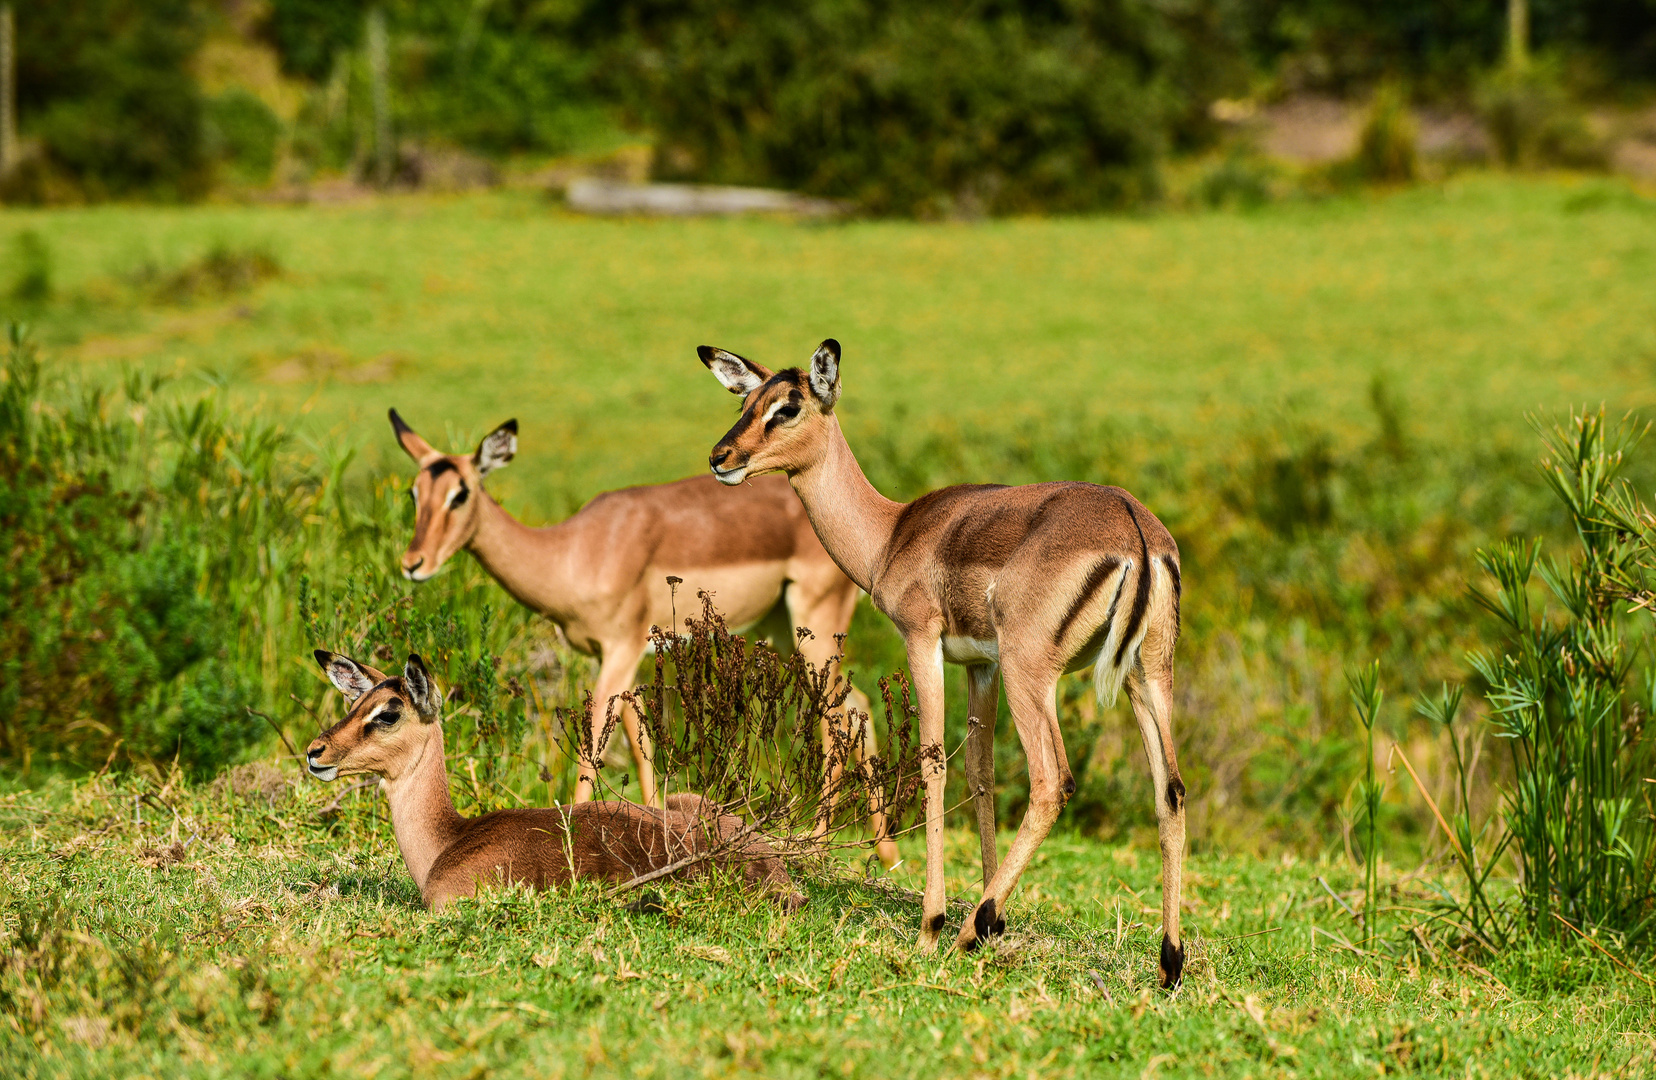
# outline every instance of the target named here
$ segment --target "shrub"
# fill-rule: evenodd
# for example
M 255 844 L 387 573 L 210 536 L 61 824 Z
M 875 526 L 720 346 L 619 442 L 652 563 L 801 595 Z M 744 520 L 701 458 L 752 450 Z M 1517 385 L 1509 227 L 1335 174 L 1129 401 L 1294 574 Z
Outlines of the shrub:
M 684 0 L 673 4 L 627 3 L 591 17 L 586 32 L 615 44 L 610 84 L 659 137 L 655 170 L 664 178 L 775 185 L 854 200 L 873 212 L 927 215 L 1086 210 L 1131 205 L 1158 193 L 1157 160 L 1175 140 L 1201 137 L 1207 103 L 1237 76 L 1235 52 L 1211 43 L 1220 24 L 1198 3 L 1184 22 L 1157 6 L 1107 1 L 1026 8 L 1000 3 L 879 5 L 859 0 L 825 0 L 802 7 Z
M 18 106 L 25 134 L 37 135 L 50 162 L 93 199 L 143 194 L 188 198 L 204 191 L 209 177 L 203 143 L 203 100 L 189 66 L 205 32 L 199 9 L 192 0 L 84 0 L 78 3 L 35 4 L 17 20 Z
M 281 131 L 281 122 L 264 102 L 246 89 L 233 88 L 208 101 L 205 112 L 204 148 L 208 157 L 226 168 L 238 181 L 258 183 L 268 180 L 275 165 L 277 144 Z
M 1358 172 L 1365 180 L 1386 183 L 1406 183 L 1415 179 L 1417 170 L 1416 127 L 1409 109 L 1407 97 L 1397 85 L 1388 83 L 1382 85 L 1375 93 L 1361 133 L 1354 164 Z
M 19 232 L 13 239 L 13 258 L 15 268 L 9 291 L 12 300 L 24 305 L 37 305 L 49 299 L 52 292 L 51 269 L 51 252 L 46 242 L 36 230 L 26 229 Z
M 1594 135 L 1580 109 L 1571 101 L 1554 63 L 1539 62 L 1521 70 L 1505 67 L 1488 76 L 1477 89 L 1476 100 L 1499 159 L 1510 167 L 1556 166 L 1586 169 L 1602 169 L 1608 166 L 1608 148 L 1603 140 Z

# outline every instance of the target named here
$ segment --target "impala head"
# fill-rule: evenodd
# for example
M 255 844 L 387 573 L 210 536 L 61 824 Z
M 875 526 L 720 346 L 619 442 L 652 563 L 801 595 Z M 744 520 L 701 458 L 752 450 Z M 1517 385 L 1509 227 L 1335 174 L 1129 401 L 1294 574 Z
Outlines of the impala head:
M 724 484 L 737 485 L 751 475 L 777 471 L 794 473 L 821 455 L 832 412 L 840 391 L 839 373 L 840 345 L 830 338 L 819 346 L 806 369 L 792 368 L 777 373 L 730 352 L 708 346 L 699 347 L 698 356 L 724 387 L 744 398 L 741 418 L 714 447 L 709 459 L 714 475 Z
M 450 556 L 470 542 L 477 528 L 482 478 L 511 461 L 517 450 L 517 420 L 506 421 L 482 440 L 473 455 L 451 455 L 440 453 L 404 423 L 394 408 L 388 414 L 399 444 L 420 467 L 411 492 L 416 504 L 415 532 L 401 560 L 403 575 L 411 581 L 420 582 L 434 576 Z
M 328 782 L 341 774 L 366 773 L 394 779 L 418 762 L 433 731 L 437 731 L 442 695 L 417 653 L 410 655 L 402 675 L 391 677 L 347 657 L 319 649 L 313 654 L 329 679 L 345 696 L 348 706 L 345 718 L 311 742 L 307 750 L 307 765 L 311 775 Z

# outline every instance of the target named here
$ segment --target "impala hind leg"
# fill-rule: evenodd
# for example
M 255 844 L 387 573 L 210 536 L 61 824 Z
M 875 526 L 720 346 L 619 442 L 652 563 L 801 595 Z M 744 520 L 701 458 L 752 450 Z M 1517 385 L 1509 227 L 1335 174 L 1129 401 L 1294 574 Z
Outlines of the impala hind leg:
M 574 803 L 591 801 L 597 785 L 597 772 L 602 762 L 607 742 L 606 731 L 609 704 L 616 696 L 628 690 L 643 652 L 640 648 L 636 651 L 618 649 L 613 651 L 605 650 L 593 694 L 593 708 L 589 719 L 591 735 L 591 759 L 578 762 L 579 771 Z M 625 731 L 638 773 L 641 803 L 655 806 L 656 794 L 648 735 L 642 731 L 635 711 L 622 700 L 614 703 L 616 713 Z
M 999 700 L 1000 682 L 998 665 L 986 664 L 967 667 L 969 729 L 965 752 L 965 766 L 969 789 L 973 797 L 982 859 L 982 884 L 985 889 L 997 871 L 994 736 Z
M 1186 791 L 1179 774 L 1171 726 L 1172 704 L 1172 673 L 1170 665 L 1149 676 L 1142 665 L 1135 665 L 1125 684 L 1139 726 L 1152 774 L 1162 865 L 1162 908 L 1164 933 L 1159 964 L 1162 986 L 1170 990 L 1180 983 L 1185 960 L 1180 925 L 1182 862 L 1185 838 L 1185 813 Z
M 1055 701 L 1056 673 L 1034 664 L 1021 671 L 1010 658 L 1005 658 L 1007 698 L 1027 760 L 1030 790 L 1029 805 L 1007 856 L 986 886 L 974 913 L 963 926 L 955 944 L 967 952 L 989 937 L 1004 932 L 1006 903 L 1036 851 L 1049 833 L 1075 786 L 1058 728 Z

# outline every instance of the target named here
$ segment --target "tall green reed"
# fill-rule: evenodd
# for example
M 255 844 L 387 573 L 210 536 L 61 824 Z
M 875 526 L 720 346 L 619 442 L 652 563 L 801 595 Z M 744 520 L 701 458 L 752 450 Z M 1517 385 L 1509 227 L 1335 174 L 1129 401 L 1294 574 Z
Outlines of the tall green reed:
M 1540 429 L 1545 447 L 1542 474 L 1567 511 L 1581 550 L 1569 560 L 1542 559 L 1540 541 L 1511 540 L 1477 553 L 1490 585 L 1472 590 L 1473 599 L 1498 618 L 1505 638 L 1496 650 L 1474 653 L 1468 660 L 1484 681 L 1495 733 L 1506 741 L 1513 772 L 1503 817 L 1521 877 L 1520 896 L 1525 923 L 1543 936 L 1568 934 L 1558 923 L 1616 931 L 1629 946 L 1644 940 L 1656 918 L 1656 893 L 1651 886 L 1656 847 L 1646 775 L 1651 775 L 1652 749 L 1644 724 L 1656 702 L 1656 687 L 1648 680 L 1637 698 L 1628 690 L 1635 665 L 1646 657 L 1651 638 L 1630 633 L 1622 583 L 1643 573 L 1650 559 L 1649 532 L 1615 521 L 1618 473 L 1645 429 L 1629 422 L 1608 425 L 1602 410 L 1571 415 L 1568 423 Z M 1538 574 L 1559 607 L 1538 607 L 1530 585 Z M 1469 858 L 1463 862 L 1475 895 L 1483 886 L 1483 877 Z
M 1379 679 L 1380 665 L 1377 660 L 1347 675 L 1351 703 L 1366 736 L 1365 776 L 1357 785 L 1356 792 L 1361 814 L 1360 823 L 1364 831 L 1362 844 L 1364 904 L 1362 918 L 1364 948 L 1371 947 L 1375 938 L 1378 915 L 1379 863 L 1378 833 L 1380 808 L 1384 793 L 1384 784 L 1377 779 L 1375 764 L 1375 725 L 1384 695 Z

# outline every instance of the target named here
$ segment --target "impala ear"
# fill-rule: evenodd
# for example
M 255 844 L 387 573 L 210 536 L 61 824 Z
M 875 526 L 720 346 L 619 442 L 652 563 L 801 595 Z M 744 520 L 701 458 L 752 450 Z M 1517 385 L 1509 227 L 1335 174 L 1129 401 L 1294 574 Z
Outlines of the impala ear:
M 443 695 L 418 654 L 411 653 L 405 666 L 403 677 L 404 686 L 422 721 L 428 723 L 437 720 L 443 700 Z
M 389 418 L 399 444 L 409 456 L 419 464 L 423 466 L 440 454 L 406 424 L 394 408 L 389 410 Z
M 313 654 L 331 683 L 344 695 L 348 703 L 353 703 L 385 678 L 381 672 L 356 662 L 348 657 L 317 648 Z
M 473 462 L 480 474 L 485 476 L 492 471 L 509 463 L 517 452 L 517 421 L 511 418 L 492 432 L 482 440 L 473 457 Z
M 697 352 L 701 360 L 725 388 L 735 394 L 745 397 L 771 377 L 773 372 L 763 366 L 730 352 L 710 346 L 699 346 Z
M 837 340 L 831 338 L 823 341 L 814 354 L 810 362 L 809 382 L 812 393 L 821 404 L 824 412 L 831 412 L 840 394 L 839 364 L 841 349 Z

